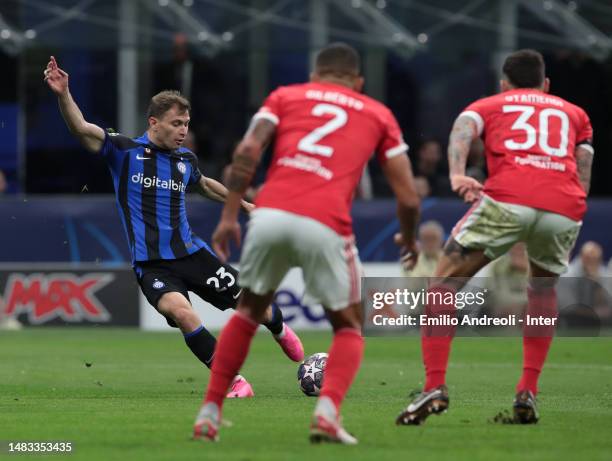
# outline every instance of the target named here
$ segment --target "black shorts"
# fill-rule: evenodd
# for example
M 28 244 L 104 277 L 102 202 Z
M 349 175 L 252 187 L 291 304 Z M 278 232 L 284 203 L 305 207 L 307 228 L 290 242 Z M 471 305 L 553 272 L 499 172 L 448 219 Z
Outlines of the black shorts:
M 173 292 L 178 292 L 182 294 L 189 300 L 188 290 L 194 293 L 204 300 L 221 310 L 225 310 L 236 307 L 241 289 L 238 285 L 238 271 L 231 266 L 223 263 L 214 255 L 204 248 L 191 255 L 183 258 L 171 260 L 158 260 L 142 262 L 137 262 L 135 270 L 140 287 L 149 303 L 157 309 L 158 301 L 164 293 Z M 172 320 L 167 318 L 168 323 L 172 326 L 176 326 Z

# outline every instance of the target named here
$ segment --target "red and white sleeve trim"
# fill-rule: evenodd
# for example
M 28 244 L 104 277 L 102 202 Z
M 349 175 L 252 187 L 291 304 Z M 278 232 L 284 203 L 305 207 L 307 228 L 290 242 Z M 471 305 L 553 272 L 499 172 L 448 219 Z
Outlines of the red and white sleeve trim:
M 395 147 L 388 149 L 384 154 L 387 159 L 389 159 L 402 154 L 408 151 L 409 147 L 407 144 L 403 143 Z
M 270 112 L 266 111 L 259 111 L 253 116 L 253 120 L 263 119 L 267 120 L 271 122 L 275 125 L 279 125 L 279 118 L 274 114 Z
M 458 117 L 465 116 L 471 119 L 476 123 L 477 127 L 477 133 L 479 137 L 482 133 L 484 128 L 484 121 L 481 115 L 478 113 L 474 111 L 463 111 Z

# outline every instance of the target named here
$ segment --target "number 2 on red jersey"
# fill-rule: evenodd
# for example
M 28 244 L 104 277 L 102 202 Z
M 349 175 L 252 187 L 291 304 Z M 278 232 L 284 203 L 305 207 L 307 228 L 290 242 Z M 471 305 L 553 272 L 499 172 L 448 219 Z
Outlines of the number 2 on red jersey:
M 348 115 L 346 111 L 340 107 L 331 104 L 321 103 L 314 106 L 311 112 L 312 116 L 321 117 L 325 115 L 333 115 L 333 118 L 324 124 L 316 128 L 300 140 L 298 144 L 298 149 L 302 152 L 327 157 L 331 157 L 334 151 L 333 147 L 322 144 L 318 144 L 323 138 L 334 132 L 344 126 L 348 120 Z

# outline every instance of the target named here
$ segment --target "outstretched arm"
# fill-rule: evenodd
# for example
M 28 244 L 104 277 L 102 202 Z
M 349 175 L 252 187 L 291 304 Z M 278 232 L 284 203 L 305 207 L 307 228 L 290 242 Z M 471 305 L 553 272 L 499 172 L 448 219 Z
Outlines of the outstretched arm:
M 483 186 L 476 180 L 465 175 L 466 164 L 472 142 L 478 135 L 476 122 L 469 117 L 460 115 L 454 123 L 450 136 L 449 142 L 448 153 L 449 171 L 452 190 L 460 195 L 467 202 L 471 202 L 477 199 Z
M 276 128 L 275 124 L 265 118 L 255 118 L 246 134 L 234 152 L 232 166 L 228 184 L 228 191 L 220 221 L 212 237 L 213 249 L 221 260 L 225 261 L 229 255 L 229 247 L 230 239 L 240 246 L 241 234 L 240 226 L 237 219 L 243 196 L 251 182 L 264 149 L 273 138 Z
M 45 77 L 44 80 L 52 91 L 57 95 L 61 113 L 70 131 L 81 143 L 86 149 L 92 152 L 99 152 L 104 142 L 105 136 L 104 130 L 98 126 L 90 123 L 85 120 L 81 112 L 70 93 L 68 84 L 69 76 L 66 72 L 59 68 L 54 57 L 52 55 L 48 64 L 44 72 Z
M 227 188 L 219 182 L 211 178 L 206 177 L 202 175 L 198 183 L 198 192 L 205 197 L 223 203 L 225 203 L 228 193 Z M 244 212 L 249 213 L 254 207 L 254 205 L 244 200 L 241 200 L 241 207 Z
M 583 188 L 588 196 L 589 193 L 591 180 L 591 174 L 593 158 L 594 153 L 592 147 L 589 145 L 577 145 L 575 152 L 575 157 L 576 159 L 578 176 Z

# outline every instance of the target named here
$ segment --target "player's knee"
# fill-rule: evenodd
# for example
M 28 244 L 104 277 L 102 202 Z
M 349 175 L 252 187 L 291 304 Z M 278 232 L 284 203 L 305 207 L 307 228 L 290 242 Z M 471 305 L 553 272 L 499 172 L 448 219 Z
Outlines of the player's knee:
M 196 314 L 187 300 L 181 293 L 165 293 L 160 299 L 157 307 L 160 313 L 167 317 L 171 318 L 180 327 L 187 326 L 198 321 Z
M 551 272 L 541 267 L 537 264 L 530 260 L 530 284 L 532 288 L 550 288 L 554 287 L 558 280 L 559 275 Z
M 181 330 L 185 330 L 190 331 L 199 326 L 201 322 L 197 314 L 189 307 L 182 306 L 174 309 L 170 315 L 170 316 L 181 329 Z
M 157 304 L 157 308 L 163 315 L 171 314 L 173 310 L 183 307 L 186 307 L 189 303 L 182 294 L 175 292 L 170 292 L 168 293 L 164 293 L 159 299 Z
M 261 323 L 265 320 L 267 311 L 270 306 L 274 292 L 263 295 L 258 295 L 245 288 L 236 309 L 240 313 L 250 318 L 256 322 Z
M 334 331 L 347 328 L 359 330 L 360 331 L 362 327 L 362 323 L 363 319 L 361 313 L 361 309 L 357 306 L 350 306 L 350 307 L 337 311 L 332 311 L 328 310 L 328 317 Z
M 255 306 L 247 304 L 241 303 L 236 307 L 236 311 L 258 323 L 262 323 L 262 322 L 266 321 L 267 313 L 267 307 Z
M 354 320 L 345 320 L 347 321 L 336 322 L 332 324 L 332 328 L 334 332 L 336 332 L 343 329 L 352 329 L 361 332 L 362 327 L 361 322 Z

